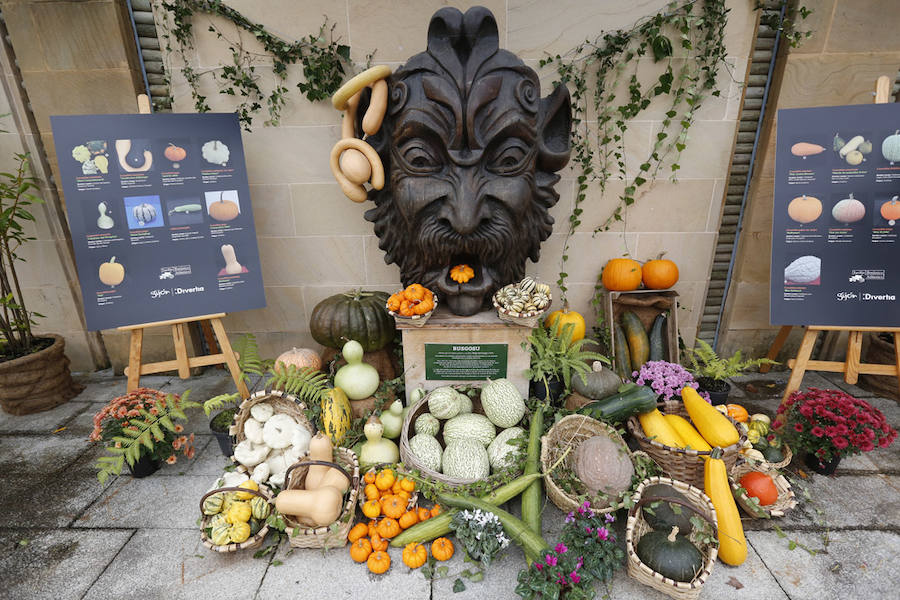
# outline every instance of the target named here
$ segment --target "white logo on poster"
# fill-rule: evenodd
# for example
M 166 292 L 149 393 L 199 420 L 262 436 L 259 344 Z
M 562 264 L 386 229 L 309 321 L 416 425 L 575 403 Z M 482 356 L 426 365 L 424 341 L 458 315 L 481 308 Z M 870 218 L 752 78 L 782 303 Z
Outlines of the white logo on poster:
M 837 301 L 845 301 L 853 299 L 858 299 L 858 294 L 854 292 L 846 292 L 842 291 L 837 293 Z
M 865 278 L 861 275 L 859 274 L 855 274 L 850 277 L 849 278 L 849 282 L 852 283 L 860 283 L 865 282 Z

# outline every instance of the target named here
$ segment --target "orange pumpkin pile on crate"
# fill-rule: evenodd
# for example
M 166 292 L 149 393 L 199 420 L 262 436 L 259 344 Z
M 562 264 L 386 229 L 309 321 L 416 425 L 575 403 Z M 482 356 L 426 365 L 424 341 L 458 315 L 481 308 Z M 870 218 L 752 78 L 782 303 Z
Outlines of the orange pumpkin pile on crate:
M 414 283 L 403 290 L 390 296 L 387 302 L 387 309 L 401 316 L 410 317 L 417 315 L 423 315 L 434 309 L 434 297 L 432 292 L 418 283 Z

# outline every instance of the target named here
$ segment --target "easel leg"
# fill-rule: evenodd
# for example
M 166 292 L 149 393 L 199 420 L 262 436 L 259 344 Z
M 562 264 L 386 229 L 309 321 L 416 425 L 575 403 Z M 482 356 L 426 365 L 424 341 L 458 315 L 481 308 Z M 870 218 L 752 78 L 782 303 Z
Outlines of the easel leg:
M 898 389 L 900 389 L 900 333 L 896 332 L 894 334 L 894 340 L 895 360 L 897 372 L 898 384 Z
M 774 361 L 782 348 L 793 326 L 786 325 L 781 327 L 768 352 L 767 358 Z M 759 373 L 767 373 L 771 368 L 771 364 L 762 364 L 759 369 Z
M 861 353 L 862 331 L 850 331 L 848 335 L 847 354 L 844 365 L 844 380 L 849 384 L 855 384 L 858 380 Z
M 796 358 L 789 381 L 785 390 L 782 403 L 788 398 L 791 393 L 799 389 L 817 338 L 820 331 L 810 327 L 805 333 Z
M 179 377 L 182 379 L 188 379 L 190 376 L 190 367 L 187 353 L 185 337 L 185 325 L 181 323 L 172 324 L 172 333 L 175 351 Z
M 131 329 L 130 347 L 129 352 L 129 363 L 127 377 L 127 392 L 131 392 L 139 387 L 140 380 L 142 349 L 143 329 Z
M 226 363 L 239 392 L 243 398 L 249 397 L 249 391 L 241 376 L 240 368 L 229 341 L 223 325 L 219 318 L 209 319 L 212 326 L 219 344 L 225 357 Z

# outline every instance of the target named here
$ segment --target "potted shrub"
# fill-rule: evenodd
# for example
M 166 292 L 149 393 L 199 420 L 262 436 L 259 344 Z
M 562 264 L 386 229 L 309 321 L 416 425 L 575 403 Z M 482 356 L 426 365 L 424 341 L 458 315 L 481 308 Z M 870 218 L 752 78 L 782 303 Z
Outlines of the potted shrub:
M 570 392 L 573 375 L 585 376 L 590 370 L 592 361 L 600 361 L 608 365 L 610 361 L 602 354 L 582 349 L 586 343 L 594 343 L 587 339 L 572 340 L 574 324 L 568 323 L 560 328 L 558 320 L 551 329 L 536 327 L 528 338 L 531 346 L 531 365 L 524 375 L 531 380 L 530 394 L 542 400 L 547 399 L 554 401 L 566 396 Z
M 719 405 L 726 403 L 731 387 L 727 379 L 738 375 L 750 368 L 758 367 L 763 364 L 778 364 L 767 358 L 743 360 L 740 351 L 735 352 L 732 356 L 726 359 L 720 358 L 709 344 L 699 338 L 695 347 L 687 352 L 690 362 L 689 371 L 694 374 L 699 385 L 699 389 L 708 393 L 712 404 Z
M 30 161 L 28 154 L 15 154 L 18 162 L 15 173 L 0 173 L 0 274 L 0 406 L 10 414 L 23 415 L 50 409 L 67 401 L 78 394 L 81 388 L 72 380 L 65 351 L 65 339 L 58 335 L 50 334 L 35 336 L 32 331 L 35 317 L 44 316 L 27 309 L 16 268 L 16 262 L 25 260 L 17 254 L 23 243 L 36 239 L 27 233 L 26 222 L 36 220 L 29 210 L 30 205 L 38 204 L 42 201 L 29 191 L 37 189 L 34 177 L 27 175 Z

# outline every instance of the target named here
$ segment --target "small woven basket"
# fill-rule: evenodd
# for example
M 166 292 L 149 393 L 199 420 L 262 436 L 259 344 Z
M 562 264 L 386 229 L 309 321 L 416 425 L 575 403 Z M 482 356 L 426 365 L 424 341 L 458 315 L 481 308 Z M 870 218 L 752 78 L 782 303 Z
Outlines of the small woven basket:
M 785 442 L 782 446 L 782 451 L 784 456 L 783 460 L 776 463 L 765 463 L 769 466 L 775 469 L 781 469 L 788 466 L 792 460 L 793 454 L 791 449 Z
M 272 495 L 270 490 L 265 485 L 260 485 L 258 491 L 246 488 L 234 487 L 225 487 L 212 490 L 203 495 L 200 501 L 202 519 L 200 527 L 201 531 L 201 540 L 204 546 L 216 552 L 227 553 L 255 549 L 261 546 L 270 527 L 265 522 L 257 533 L 241 543 L 231 543 L 224 545 L 214 545 L 205 532 L 212 515 L 203 515 L 203 503 L 209 497 L 217 493 L 230 492 L 247 492 L 263 498 L 270 506 L 270 511 L 274 510 Z
M 334 449 L 334 462 L 312 460 L 308 458 L 308 452 L 296 463 L 286 470 L 284 490 L 294 490 L 303 489 L 306 476 L 311 465 L 320 465 L 329 466 L 339 469 L 350 481 L 348 496 L 344 503 L 343 509 L 337 520 L 329 526 L 317 526 L 291 515 L 283 515 L 286 525 L 285 531 L 291 546 L 301 548 L 336 548 L 346 544 L 355 512 L 360 477 L 357 455 L 350 449 L 339 447 Z
M 508 480 L 509 472 L 503 472 L 490 476 L 484 480 L 455 478 L 447 476 L 430 469 L 416 457 L 409 447 L 409 440 L 414 434 L 414 422 L 422 414 L 428 412 L 428 403 L 429 393 L 409 410 L 402 426 L 399 447 L 401 460 L 408 469 L 418 470 L 422 476 L 432 481 L 441 483 L 451 487 L 457 487 L 480 481 L 488 481 L 491 488 L 498 487 Z M 479 398 L 472 398 L 473 412 L 485 415 Z M 437 438 L 443 448 L 444 446 L 442 432 L 439 432 Z M 516 477 L 522 473 L 521 469 L 511 474 Z M 456 388 L 469 386 L 452 386 Z
M 536 326 L 541 322 L 543 315 L 547 313 L 550 305 L 548 304 L 546 308 L 535 311 L 518 313 L 520 312 L 511 311 L 505 308 L 498 303 L 495 295 L 492 299 L 493 306 L 497 309 L 499 319 L 504 321 L 532 328 Z
M 633 497 L 635 504 L 629 511 L 626 527 L 627 574 L 638 582 L 653 588 L 673 598 L 681 600 L 696 600 L 700 595 L 702 587 L 709 577 L 718 553 L 718 543 L 701 543 L 694 537 L 695 531 L 689 537 L 705 557 L 703 566 L 691 582 L 679 582 L 666 577 L 655 571 L 641 561 L 636 552 L 636 548 L 641 538 L 652 529 L 643 517 L 643 505 L 663 498 L 643 496 L 644 489 L 655 484 L 664 484 L 670 486 L 687 498 L 687 503 L 682 503 L 670 498 L 665 498 L 666 501 L 681 504 L 711 524 L 713 532 L 717 530 L 716 511 L 710 499 L 699 489 L 680 481 L 665 477 L 651 477 L 640 483 Z
M 366 484 L 363 476 L 359 480 L 358 503 L 361 509 L 366 502 L 365 489 Z M 376 472 L 386 467 L 391 466 L 391 463 L 380 463 L 372 466 L 364 472 L 364 476 L 370 473 Z M 407 510 L 409 510 L 416 506 L 416 504 L 418 497 L 418 492 L 414 491 L 410 496 L 407 506 Z M 394 469 L 395 475 L 398 479 L 404 475 L 396 469 Z
M 390 315 L 394 318 L 397 324 L 411 325 L 417 327 L 422 327 L 432 315 L 438 307 L 438 296 L 432 291 L 433 302 L 433 306 L 432 310 L 422 315 L 404 316 L 385 307 Z
M 619 445 L 633 462 L 634 456 L 616 429 L 607 424 L 584 415 L 574 414 L 565 417 L 552 426 L 546 435 L 541 438 L 541 451 L 540 460 L 546 486 L 546 492 L 551 501 L 561 510 L 565 512 L 575 510 L 583 503 L 570 493 L 563 490 L 555 480 L 550 469 L 559 459 L 569 446 L 573 448 L 557 468 L 570 467 L 574 454 L 574 450 L 582 441 L 597 435 L 606 435 Z M 610 499 L 602 496 L 590 498 L 592 510 L 603 514 L 616 510 L 610 505 L 611 501 L 619 502 L 622 496 Z M 584 494 L 589 493 L 585 487 Z
M 752 465 L 746 461 L 735 466 L 730 473 L 730 483 L 735 500 L 748 515 L 753 518 L 772 518 L 783 517 L 785 513 L 796 506 L 797 502 L 790 484 L 784 476 L 770 465 L 766 463 L 761 465 Z M 746 474 L 754 471 L 764 473 L 772 478 L 778 492 L 778 498 L 774 504 L 763 506 L 751 499 L 740 485 L 739 481 Z
M 650 455 L 666 475 L 699 488 L 704 489 L 704 472 L 705 460 L 712 452 L 670 447 L 650 439 L 645 435 L 637 417 L 633 416 L 627 420 L 627 428 L 636 440 L 640 448 Z M 740 433 L 740 437 L 738 442 L 722 449 L 724 453 L 721 457 L 729 471 L 735 466 L 743 443 L 746 439 L 746 433 Z M 658 405 L 659 410 L 664 413 L 680 415 L 690 421 L 690 417 L 681 401 L 666 401 Z M 737 423 L 730 417 L 727 418 L 737 427 Z

